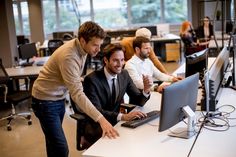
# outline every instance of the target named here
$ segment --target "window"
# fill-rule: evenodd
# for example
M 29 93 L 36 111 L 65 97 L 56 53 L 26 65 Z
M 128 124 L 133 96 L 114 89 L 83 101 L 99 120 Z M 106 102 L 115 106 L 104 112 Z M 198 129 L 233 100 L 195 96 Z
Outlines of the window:
M 90 1 L 88 0 L 75 0 L 75 6 L 78 6 L 74 9 L 77 10 L 79 18 L 80 18 L 80 23 L 85 23 L 83 22 L 88 21 L 92 19 L 91 17 L 90 6 Z
M 62 1 L 58 1 L 58 5 L 59 11 L 58 9 L 59 18 L 59 22 L 58 27 L 59 25 L 58 29 L 61 30 L 73 30 L 79 27 L 79 19 L 77 19 L 76 12 L 75 14 L 74 8 L 71 2 L 72 1 L 60 0 Z
M 54 1 L 50 0 L 43 0 L 44 25 L 44 29 L 46 34 L 51 34 L 52 32 L 59 31 L 67 31 L 72 30 L 72 31 L 79 27 L 79 21 L 78 16 L 77 16 L 71 1 L 67 0 Z
M 161 22 L 161 9 L 160 0 L 132 0 L 130 1 L 131 15 L 131 23 L 134 24 L 142 24 L 140 23 L 147 24 L 155 24 Z
M 187 19 L 187 0 L 164 0 L 164 18 L 166 23 L 179 23 Z
M 127 26 L 127 5 L 125 1 L 123 0 L 93 0 L 94 16 L 94 21 L 98 23 L 105 28 L 117 28 Z
M 43 19 L 44 27 L 45 34 L 49 34 L 57 30 L 57 26 L 56 11 L 55 1 L 44 0 L 43 3 L 43 13 L 44 21 Z
M 18 1 L 13 1 L 13 10 L 15 22 L 16 34 L 19 35 L 30 35 L 29 18 L 28 7 L 28 3 L 26 1 L 22 1 L 16 0 Z
M 160 23 L 180 23 L 187 18 L 187 0 L 42 0 L 44 30 L 46 35 L 50 34 L 56 31 L 76 31 L 81 23 L 83 23 L 86 21 L 91 20 L 96 22 L 106 29 L 126 28 L 129 27 L 147 25 L 154 25 Z M 28 6 L 26 0 L 13 0 L 13 4 L 15 20 L 17 34 L 25 34 L 29 35 L 30 33 L 28 15 Z

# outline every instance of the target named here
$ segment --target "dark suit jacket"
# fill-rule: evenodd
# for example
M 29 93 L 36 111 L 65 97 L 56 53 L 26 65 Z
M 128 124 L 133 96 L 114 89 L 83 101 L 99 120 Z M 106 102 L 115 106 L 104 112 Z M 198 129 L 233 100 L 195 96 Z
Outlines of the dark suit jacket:
M 146 98 L 143 94 L 135 85 L 126 70 L 122 70 L 122 71 L 117 77 L 118 87 L 119 85 L 119 91 L 115 104 L 111 104 L 111 94 L 109 86 L 106 77 L 104 73 L 104 69 L 100 69 L 102 70 L 92 72 L 89 75 L 85 77 L 84 82 L 84 92 L 90 100 L 103 115 L 113 126 L 117 123 L 117 117 L 119 113 L 120 107 L 120 105 L 123 101 L 123 97 L 126 92 L 128 94 L 130 99 L 130 103 L 140 106 L 143 106 L 149 98 L 150 97 Z M 87 116 L 84 128 L 84 136 L 88 142 L 92 144 L 101 137 L 102 133 L 102 131 L 100 125 Z
M 122 72 L 121 73 L 117 75 L 117 80 L 119 88 L 119 91 L 115 104 L 111 104 L 111 94 L 109 86 L 106 77 L 104 73 L 104 69 L 100 69 L 102 70 L 92 72 L 92 73 L 85 77 L 84 82 L 84 92 L 89 99 L 104 116 L 113 126 L 117 123 L 117 117 L 120 109 L 120 105 L 123 101 L 123 97 L 126 92 L 129 95 L 130 99 L 130 103 L 140 106 L 143 106 L 149 98 L 146 98 L 142 93 L 135 85 L 126 70 L 122 70 Z
M 204 31 L 204 26 L 200 26 L 199 28 L 198 26 L 197 33 L 197 38 L 201 39 L 200 40 L 205 38 Z M 206 38 L 209 38 L 214 35 L 213 29 L 213 25 L 210 24 L 209 27 L 209 36 Z

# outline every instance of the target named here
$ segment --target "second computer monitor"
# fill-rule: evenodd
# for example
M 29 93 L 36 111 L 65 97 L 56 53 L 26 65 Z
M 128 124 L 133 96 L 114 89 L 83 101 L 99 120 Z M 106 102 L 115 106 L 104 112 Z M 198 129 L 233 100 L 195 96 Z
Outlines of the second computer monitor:
M 186 56 L 185 78 L 186 77 L 190 76 L 198 72 L 201 74 L 200 77 L 200 79 L 203 79 L 205 69 L 206 70 L 207 70 L 208 60 L 208 49 L 205 49 L 203 50 L 190 55 Z
M 37 51 L 35 43 L 27 43 L 29 44 L 20 45 L 18 49 L 19 49 L 19 57 L 23 60 L 25 60 L 26 59 L 28 63 L 29 61 L 29 59 L 35 56 L 37 56 Z
M 191 126 L 190 131 L 187 127 L 180 131 L 181 135 L 176 134 L 177 137 L 187 138 L 191 137 L 194 133 L 193 128 L 193 118 L 195 114 L 194 113 L 196 108 L 198 91 L 199 73 L 197 73 L 184 79 L 169 86 L 164 89 L 162 94 L 161 111 L 160 118 L 159 131 L 164 131 L 172 127 L 181 121 L 186 117 L 188 117 L 188 124 Z

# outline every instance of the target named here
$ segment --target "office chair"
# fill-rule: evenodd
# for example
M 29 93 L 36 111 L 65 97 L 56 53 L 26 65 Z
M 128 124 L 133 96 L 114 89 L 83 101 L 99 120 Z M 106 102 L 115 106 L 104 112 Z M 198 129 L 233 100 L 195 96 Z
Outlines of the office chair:
M 22 102 L 31 98 L 31 94 L 28 89 L 26 90 L 21 90 L 17 88 L 17 90 L 14 90 L 13 85 L 13 80 L 10 79 L 2 63 L 2 61 L 0 58 L 0 105 L 1 109 L 4 105 L 6 107 L 11 106 L 11 112 L 8 116 L 2 117 L 1 116 L 0 121 L 4 120 L 8 120 L 7 126 L 7 130 L 10 131 L 12 130 L 11 124 L 12 120 L 18 117 L 26 119 L 28 121 L 28 125 L 31 125 L 32 123 L 31 117 L 31 113 L 29 112 L 16 113 L 15 106 Z
M 74 38 L 73 37 L 72 35 L 68 33 L 64 33 L 63 35 L 63 39 L 64 41 L 68 41 Z
M 72 114 L 69 116 L 77 121 L 76 132 L 77 132 L 76 135 L 76 146 L 77 150 L 81 151 L 82 150 L 86 149 L 87 147 L 86 145 L 82 145 L 81 143 L 82 137 L 84 134 L 85 123 L 86 119 L 85 115 L 84 115 L 80 112 L 79 111 L 76 106 L 73 100 L 71 98 L 71 106 L 74 112 L 74 114 Z
M 52 39 L 48 41 L 48 46 L 49 54 L 52 55 L 54 51 L 62 45 L 65 43 L 60 39 Z

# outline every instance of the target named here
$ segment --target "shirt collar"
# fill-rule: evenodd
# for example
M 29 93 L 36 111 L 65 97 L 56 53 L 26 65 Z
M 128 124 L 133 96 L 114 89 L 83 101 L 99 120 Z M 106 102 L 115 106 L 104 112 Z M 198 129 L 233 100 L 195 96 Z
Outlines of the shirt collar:
M 146 59 L 142 60 L 135 54 L 134 56 L 133 54 L 133 59 L 137 64 L 145 62 Z
M 105 66 L 104 68 L 104 73 L 106 77 L 107 80 L 112 80 L 113 78 L 117 79 L 117 74 L 115 75 L 111 75 L 107 70 Z
M 87 52 L 85 52 L 80 43 L 79 39 L 77 37 L 75 40 L 77 46 L 76 46 L 78 51 L 82 56 L 86 56 L 87 54 Z

